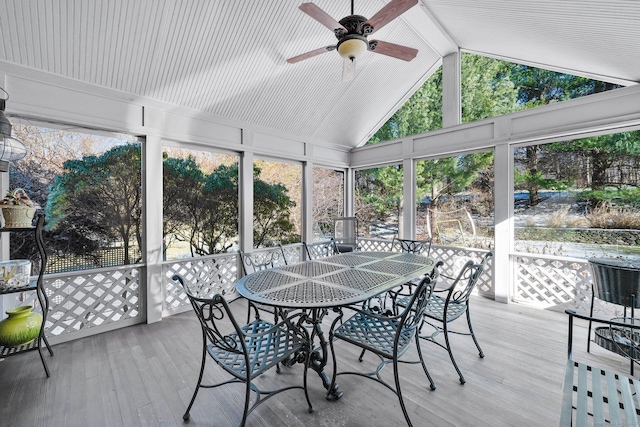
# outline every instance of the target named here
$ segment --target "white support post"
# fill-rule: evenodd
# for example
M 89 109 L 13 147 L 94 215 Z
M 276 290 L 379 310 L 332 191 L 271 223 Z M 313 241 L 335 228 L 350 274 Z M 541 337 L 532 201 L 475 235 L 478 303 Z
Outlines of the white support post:
M 239 245 L 241 250 L 250 252 L 253 248 L 253 200 L 254 196 L 253 189 L 253 170 L 254 156 L 252 151 L 243 151 L 240 156 L 239 179 L 239 232 L 240 238 Z M 242 144 L 248 146 L 253 145 L 253 132 L 243 129 L 242 136 Z
M 458 52 L 443 57 L 442 71 L 443 81 L 442 107 L 443 121 L 443 129 L 461 124 L 461 64 L 460 60 L 461 56 L 459 49 Z
M 147 323 L 153 323 L 162 320 L 164 293 L 164 282 L 162 273 L 163 251 L 163 174 L 162 141 L 159 136 L 148 136 L 142 146 L 143 154 L 143 180 L 145 215 L 144 227 L 145 245 L 144 249 L 147 271 L 146 313 Z
M 349 168 L 345 171 L 344 212 L 344 216 L 354 216 L 355 214 L 354 200 L 355 192 L 355 172 L 353 168 Z
M 314 165 L 312 161 L 303 162 L 302 169 L 302 224 L 301 237 L 302 241 L 313 242 L 313 173 Z
M 411 157 L 412 139 L 403 140 L 403 155 L 404 159 L 402 164 L 403 168 L 403 191 L 402 220 L 399 224 L 399 237 L 406 239 L 415 239 L 416 231 L 416 168 L 415 162 Z
M 494 190 L 495 198 L 494 202 L 495 234 L 494 241 L 495 245 L 494 258 L 494 283 L 495 301 L 506 303 L 510 302 L 511 284 L 513 275 L 510 254 L 513 249 L 514 230 L 513 221 L 513 172 L 514 168 L 513 149 L 507 144 L 497 145 L 494 154 Z

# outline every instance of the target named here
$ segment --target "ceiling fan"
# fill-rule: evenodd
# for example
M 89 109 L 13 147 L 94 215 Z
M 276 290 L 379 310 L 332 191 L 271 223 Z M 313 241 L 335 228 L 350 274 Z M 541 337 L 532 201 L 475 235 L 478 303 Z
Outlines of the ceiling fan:
M 356 59 L 368 50 L 377 53 L 408 61 L 416 57 L 418 50 L 408 47 L 378 40 L 370 40 L 366 38 L 418 3 L 418 0 L 393 0 L 377 12 L 372 18 L 368 19 L 363 16 L 354 14 L 354 0 L 351 0 L 351 14 L 337 21 L 313 3 L 304 3 L 299 6 L 301 10 L 334 32 L 338 40 L 337 44 L 319 48 L 297 56 L 287 59 L 287 63 L 295 63 L 329 51 L 337 50 L 344 59 L 343 72 L 343 81 L 351 80 L 354 76 Z

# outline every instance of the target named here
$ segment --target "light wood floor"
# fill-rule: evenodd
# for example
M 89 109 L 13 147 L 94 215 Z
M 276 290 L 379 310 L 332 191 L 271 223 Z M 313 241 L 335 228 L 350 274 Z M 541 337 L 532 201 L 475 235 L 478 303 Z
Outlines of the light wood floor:
M 36 351 L 0 361 L 0 426 L 184 426 L 182 416 L 196 383 L 200 360 L 200 331 L 195 317 L 189 312 L 149 325 L 141 325 L 54 346 L 55 357 L 47 357 L 52 376 L 47 380 Z M 438 389 L 430 392 L 420 365 L 404 365 L 400 368 L 407 405 L 415 426 L 554 426 L 558 424 L 566 353 L 567 319 L 564 313 L 537 310 L 513 304 L 507 305 L 476 296 L 472 302 L 473 323 L 486 358 L 480 359 L 470 337 L 453 337 L 454 352 L 468 383 L 461 385 L 445 351 L 429 343 L 422 344 L 429 369 Z M 338 402 L 326 401 L 321 384 L 315 373 L 310 373 L 310 395 L 316 411 L 308 414 L 302 390 L 287 391 L 266 402 L 249 416 L 248 426 L 405 426 L 397 398 L 387 389 L 367 379 L 355 376 L 339 376 L 339 385 L 345 396 Z M 236 426 L 241 419 L 243 392 L 241 386 L 234 385 L 212 390 L 201 390 L 191 413 L 190 426 Z M 625 360 L 594 345 L 591 354 L 586 353 L 586 328 L 581 327 L 575 339 L 574 359 L 590 361 L 606 368 L 628 374 L 628 364 Z M 371 367 L 375 359 L 370 353 L 363 364 L 357 362 L 358 350 L 346 343 L 337 343 L 340 369 Z M 278 374 L 273 371 L 260 378 L 262 385 L 276 385 L 301 382 L 302 366 L 293 366 Z M 210 363 L 204 376 L 213 380 L 224 377 L 218 367 Z M 240 311 L 245 304 L 235 304 Z

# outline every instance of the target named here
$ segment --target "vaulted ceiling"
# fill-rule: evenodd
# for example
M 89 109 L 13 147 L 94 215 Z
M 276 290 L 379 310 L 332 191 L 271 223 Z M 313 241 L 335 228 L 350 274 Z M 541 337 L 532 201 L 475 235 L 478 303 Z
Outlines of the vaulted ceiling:
M 493 57 L 622 84 L 640 83 L 640 3 L 636 0 L 585 1 L 579 0 L 423 0 L 375 34 L 374 38 L 419 49 L 418 55 L 411 63 L 369 52 L 357 61 L 355 78 L 342 82 L 342 57 L 332 51 L 292 65 L 286 59 L 320 47 L 337 43 L 333 33 L 297 8 L 303 0 L 260 1 L 256 0 L 3 0 L 0 4 L 0 60 L 120 91 L 135 97 L 149 98 L 205 112 L 253 126 L 281 131 L 308 142 L 349 147 L 362 145 L 440 65 L 442 57 L 460 49 Z M 350 14 L 350 0 L 314 0 L 315 4 L 337 20 Z M 369 18 L 389 2 L 385 0 L 355 0 L 355 13 Z

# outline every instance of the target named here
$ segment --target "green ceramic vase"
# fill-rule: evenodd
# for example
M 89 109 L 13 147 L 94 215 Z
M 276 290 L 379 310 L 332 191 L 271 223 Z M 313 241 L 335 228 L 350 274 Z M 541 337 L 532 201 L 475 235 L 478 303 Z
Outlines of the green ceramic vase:
M 32 306 L 19 306 L 6 311 L 8 317 L 0 322 L 0 345 L 7 347 L 16 347 L 28 344 L 38 337 L 41 328 L 42 320 L 42 314 L 31 312 Z

